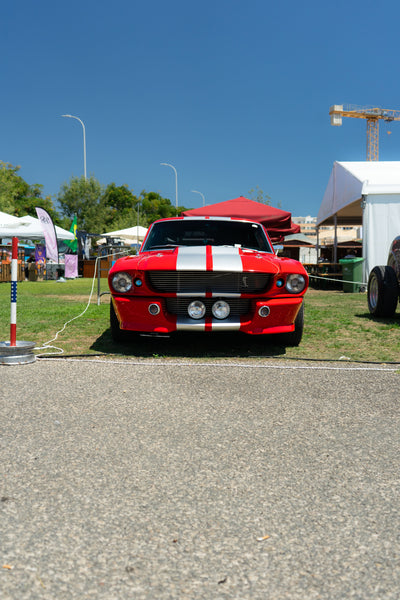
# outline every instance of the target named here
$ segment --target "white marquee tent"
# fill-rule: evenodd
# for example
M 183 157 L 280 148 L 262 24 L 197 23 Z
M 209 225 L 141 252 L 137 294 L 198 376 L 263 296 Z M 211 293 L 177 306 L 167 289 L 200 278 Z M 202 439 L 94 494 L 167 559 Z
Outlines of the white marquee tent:
M 387 261 L 390 245 L 395 237 L 400 235 L 400 161 L 387 162 L 367 161 L 365 162 L 335 162 L 330 177 L 319 211 L 317 219 L 317 226 L 330 225 L 350 226 L 362 225 L 363 237 L 364 281 L 366 282 L 371 269 L 377 265 L 385 265 Z
M 0 231 L 8 227 L 12 226 L 16 226 L 21 224 L 21 222 L 20 218 L 0 211 Z
M 147 228 L 140 226 L 134 226 L 129 228 L 118 230 L 102 234 L 102 238 L 96 242 L 97 244 L 101 244 L 105 242 L 105 238 L 110 237 L 119 238 L 123 239 L 128 243 L 133 244 L 141 242 L 144 238 L 147 232 Z
M 28 215 L 20 218 L 4 213 L 0 213 L 0 238 L 7 238 L 16 237 L 20 239 L 44 239 L 44 233 L 39 219 Z M 58 240 L 74 240 L 74 234 L 60 227 L 55 226 L 56 234 Z

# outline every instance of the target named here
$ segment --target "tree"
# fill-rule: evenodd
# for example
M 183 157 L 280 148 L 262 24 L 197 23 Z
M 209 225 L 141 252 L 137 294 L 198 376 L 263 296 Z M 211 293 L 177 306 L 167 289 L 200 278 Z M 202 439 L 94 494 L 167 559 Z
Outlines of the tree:
M 182 207 L 178 208 L 178 210 L 172 205 L 169 199 L 163 197 L 159 194 L 155 192 L 146 192 L 143 190 L 139 199 L 142 206 L 143 216 L 145 219 L 145 226 L 149 226 L 153 222 L 159 219 L 176 216 L 186 208 Z
M 12 165 L 1 161 L 0 164 L 0 210 L 9 214 L 14 214 L 15 208 L 14 204 L 17 193 L 17 187 L 16 174 L 19 167 L 12 167 Z
M 117 186 L 113 183 L 106 187 L 103 198 L 106 211 L 106 230 L 108 231 L 121 229 L 131 227 L 138 224 L 147 227 L 156 220 L 177 215 L 185 208 L 181 208 L 177 211 L 171 204 L 170 200 L 155 192 L 147 192 L 143 190 L 138 197 L 125 185 Z
M 0 210 L 16 216 L 22 216 L 29 215 L 37 217 L 35 207 L 39 206 L 45 209 L 49 213 L 56 224 L 59 224 L 59 217 L 57 212 L 54 207 L 50 197 L 42 198 L 42 185 L 38 184 L 29 185 L 18 173 L 21 167 L 0 161 Z
M 31 215 L 37 217 L 35 207 L 40 206 L 49 212 L 54 222 L 68 230 L 75 215 L 77 216 L 78 229 L 99 235 L 105 232 L 134 226 L 138 224 L 147 227 L 154 221 L 158 219 L 179 215 L 185 208 L 180 206 L 177 211 L 168 199 L 155 192 L 147 192 L 143 190 L 138 197 L 125 185 L 118 186 L 113 182 L 104 188 L 95 177 L 73 177 L 62 185 L 56 199 L 60 208 L 61 215 L 55 209 L 50 197 L 42 198 L 42 186 L 38 184 L 29 185 L 18 173 L 20 167 L 5 163 L 0 161 L 0 210 L 17 216 Z
M 103 196 L 103 200 L 106 211 L 105 231 L 116 230 L 126 228 L 137 224 L 137 209 L 138 199 L 126 185 L 118 186 L 114 183 L 110 183 L 106 188 Z
M 78 230 L 84 230 L 90 233 L 103 233 L 103 229 L 107 220 L 107 208 L 105 204 L 104 193 L 104 188 L 95 177 L 85 178 L 84 176 L 78 177 L 73 176 L 68 183 L 63 184 L 57 198 L 63 214 L 72 219 L 77 214 Z
M 248 192 L 250 199 L 267 205 L 271 205 L 271 197 L 269 196 L 260 189 L 259 186 L 256 186 L 255 189 L 253 188 Z
M 268 205 L 272 205 L 272 201 L 270 196 L 269 196 L 265 193 L 257 186 L 254 190 L 253 188 L 248 192 L 249 198 L 258 202 Z M 282 208 L 282 204 L 280 200 L 276 203 L 276 208 Z

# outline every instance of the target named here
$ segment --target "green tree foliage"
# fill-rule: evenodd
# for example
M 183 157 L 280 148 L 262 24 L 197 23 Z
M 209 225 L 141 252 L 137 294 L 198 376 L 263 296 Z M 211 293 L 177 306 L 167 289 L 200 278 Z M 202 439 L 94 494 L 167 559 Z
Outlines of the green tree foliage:
M 14 204 L 17 193 L 17 189 L 16 182 L 17 184 L 16 174 L 19 167 L 13 167 L 8 163 L 0 162 L 0 210 L 9 214 L 15 214 L 15 208 Z
M 82 176 L 80 177 L 72 177 L 69 183 L 64 183 L 61 187 L 57 200 L 63 214 L 72 219 L 77 214 L 78 230 L 84 230 L 90 233 L 103 233 L 103 229 L 107 219 L 107 210 L 104 199 L 104 189 L 97 179 L 92 176 L 86 179 Z
M 99 235 L 105 232 L 134 226 L 138 224 L 147 227 L 153 222 L 158 219 L 179 215 L 186 208 L 180 207 L 177 211 L 168 198 L 162 197 L 159 193 L 142 191 L 138 197 L 125 185 L 117 186 L 115 182 L 103 187 L 95 177 L 73 177 L 62 185 L 56 199 L 59 209 L 58 213 L 54 207 L 50 197 L 42 198 L 42 186 L 38 184 L 30 185 L 18 174 L 20 167 L 5 163 L 0 161 L 0 211 L 19 216 L 30 215 L 37 217 L 35 207 L 40 206 L 48 211 L 52 217 L 55 224 L 60 225 L 66 229 L 70 228 L 73 218 L 77 215 L 78 230 L 82 230 Z
M 35 207 L 39 206 L 47 210 L 56 224 L 59 224 L 59 217 L 54 207 L 50 197 L 42 198 L 42 185 L 37 184 L 29 185 L 18 173 L 21 167 L 0 161 L 0 210 L 7 213 L 20 217 L 21 216 L 29 215 L 37 217 Z
M 265 205 L 270 205 L 272 204 L 271 199 L 271 197 L 269 196 L 260 189 L 259 186 L 255 186 L 257 187 L 250 189 L 248 193 L 249 194 L 249 198 L 260 203 L 267 204 Z
M 259 186 L 256 186 L 255 189 L 253 188 L 248 192 L 249 198 L 255 201 L 268 205 L 272 205 L 272 201 L 270 196 L 269 196 L 260 189 Z M 282 208 L 282 204 L 280 200 L 276 203 L 276 208 Z
M 144 226 L 148 226 L 156 220 L 163 218 L 171 217 L 175 216 L 186 209 L 182 207 L 177 209 L 171 205 L 170 200 L 162 197 L 157 192 L 148 192 L 142 191 L 139 200 L 142 207 L 143 218 L 145 222 L 143 224 Z
M 114 183 L 110 183 L 106 188 L 103 196 L 103 200 L 106 210 L 105 230 L 111 231 L 130 227 L 137 224 L 137 210 L 138 200 L 126 185 L 118 186 Z
M 143 190 L 138 197 L 129 189 L 127 185 L 117 186 L 113 182 L 105 188 L 101 203 L 105 211 L 104 216 L 105 220 L 104 223 L 106 231 L 117 230 L 134 226 L 139 225 L 147 227 L 153 222 L 158 219 L 175 216 L 186 209 L 181 208 L 177 211 L 171 204 L 170 200 L 155 192 L 147 192 Z

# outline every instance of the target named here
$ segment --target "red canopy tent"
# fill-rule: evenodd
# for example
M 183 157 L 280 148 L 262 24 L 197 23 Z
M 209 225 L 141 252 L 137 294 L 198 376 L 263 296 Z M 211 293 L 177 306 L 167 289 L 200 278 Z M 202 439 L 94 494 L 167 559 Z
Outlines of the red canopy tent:
M 181 213 L 184 216 L 208 216 L 233 217 L 247 219 L 257 221 L 264 225 L 267 230 L 272 242 L 276 243 L 283 240 L 285 236 L 300 232 L 300 227 L 291 221 L 291 213 L 271 206 L 260 203 L 244 197 L 239 197 L 234 199 L 194 209 L 187 210 Z

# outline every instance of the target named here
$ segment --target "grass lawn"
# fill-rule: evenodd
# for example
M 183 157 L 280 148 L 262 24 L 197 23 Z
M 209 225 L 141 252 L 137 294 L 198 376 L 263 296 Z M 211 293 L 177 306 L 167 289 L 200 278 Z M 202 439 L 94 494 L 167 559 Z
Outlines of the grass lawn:
M 109 295 L 102 295 L 100 305 L 97 304 L 97 280 L 94 284 L 92 300 L 87 306 L 93 282 L 89 279 L 77 279 L 64 282 L 53 281 L 33 282 L 22 282 L 18 284 L 17 327 L 17 341 L 34 341 L 39 346 L 52 340 L 64 324 L 87 309 L 84 315 L 72 321 L 51 345 L 62 348 L 66 354 L 83 355 L 105 354 L 115 356 L 203 358 L 261 358 L 271 356 L 278 356 L 294 359 L 339 360 L 345 357 L 354 361 L 379 362 L 400 362 L 400 307 L 394 319 L 372 319 L 367 309 L 367 298 L 365 293 L 348 293 L 308 289 L 305 302 L 305 328 L 302 342 L 298 348 L 284 348 L 279 346 L 268 336 L 246 336 L 234 334 L 206 335 L 187 335 L 176 338 L 140 338 L 131 345 L 118 345 L 112 341 L 109 328 Z M 10 283 L 0 283 L 0 341 L 10 340 Z M 107 280 L 102 278 L 100 292 L 108 291 Z

